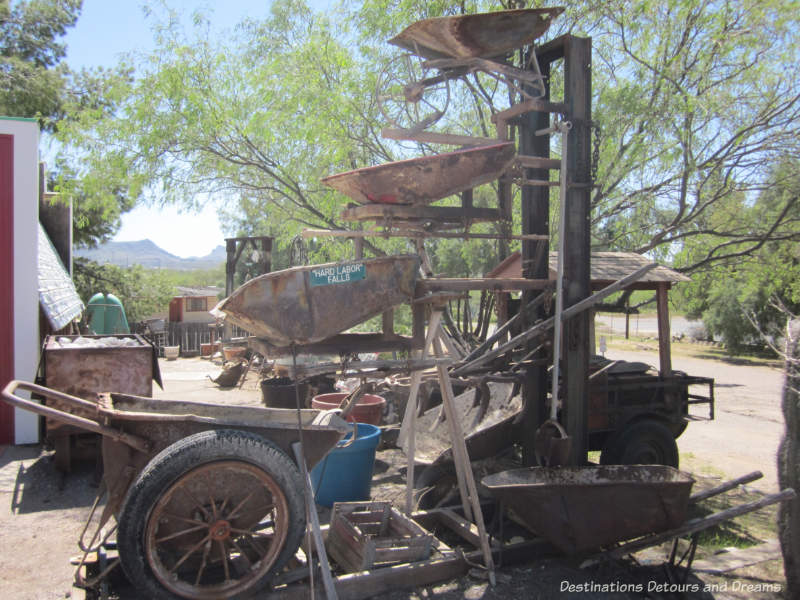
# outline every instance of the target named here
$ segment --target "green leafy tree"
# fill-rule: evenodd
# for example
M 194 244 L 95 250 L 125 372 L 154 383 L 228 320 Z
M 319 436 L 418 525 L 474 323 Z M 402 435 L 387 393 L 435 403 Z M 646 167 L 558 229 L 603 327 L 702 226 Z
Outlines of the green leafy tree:
M 110 183 L 124 186 L 132 199 L 146 193 L 155 201 L 197 206 L 210 196 L 225 197 L 230 233 L 276 236 L 276 252 L 285 252 L 303 227 L 342 228 L 338 215 L 348 200 L 318 183 L 326 175 L 447 148 L 387 141 L 379 133 L 387 124 L 374 99 L 379 75 L 398 50 L 383 42 L 419 18 L 503 8 L 500 2 L 436 2 L 373 0 L 346 2 L 329 14 L 320 16 L 296 0 L 274 5 L 267 20 L 245 22 L 224 39 L 214 39 L 205 18 L 197 15 L 187 32 L 171 14 L 156 29 L 156 50 L 138 61 L 136 81 L 117 80 L 106 92 L 120 105 L 116 112 L 85 110 L 61 131 L 62 139 L 80 149 L 85 170 L 84 186 L 111 195 Z M 548 37 L 568 33 L 593 36 L 593 123 L 596 133 L 597 176 L 592 194 L 592 224 L 597 248 L 636 251 L 675 265 L 684 272 L 700 274 L 720 266 L 713 282 L 728 277 L 728 264 L 771 250 L 774 256 L 799 239 L 794 220 L 798 203 L 796 190 L 781 187 L 771 168 L 798 154 L 800 99 L 796 50 L 800 30 L 795 3 L 789 0 L 718 2 L 711 0 L 573 2 L 553 24 Z M 453 84 L 453 98 L 445 118 L 435 126 L 456 133 L 492 135 L 491 114 L 515 100 L 504 86 L 478 73 Z M 453 275 L 480 274 L 493 254 L 510 250 L 488 242 L 439 242 L 429 242 L 437 269 Z M 309 241 L 309 259 L 316 263 L 352 253 L 348 243 Z M 406 241 L 373 239 L 366 245 L 370 252 L 399 252 L 408 248 Z M 556 97 L 563 83 L 556 71 L 551 82 Z
M 705 265 L 694 274 L 692 283 L 681 285 L 675 298 L 691 318 L 702 318 L 709 332 L 722 338 L 731 352 L 739 352 L 748 344 L 771 340 L 773 345 L 785 330 L 787 313 L 797 313 L 800 308 L 800 245 L 791 242 L 800 232 L 800 205 L 789 204 L 790 210 L 786 211 L 787 199 L 800 195 L 800 178 L 796 160 L 782 163 L 772 169 L 772 183 L 752 202 L 743 197 L 730 201 L 725 211 L 718 208 L 706 222 L 697 224 L 700 233 L 676 258 L 677 263 L 697 263 Z M 783 239 L 765 241 L 754 249 L 751 242 L 737 239 L 721 248 L 716 240 L 703 232 L 709 227 L 719 230 L 736 228 L 744 232 L 755 230 L 760 222 L 775 222 L 775 212 L 785 213 L 781 230 Z M 722 260 L 713 260 L 718 253 L 726 257 Z
M 2 77 L 0 85 L 0 111 L 2 115 L 39 118 L 42 128 L 51 129 L 64 112 L 65 97 L 71 77 L 70 71 L 62 61 L 66 53 L 65 45 L 59 40 L 69 28 L 74 26 L 80 13 L 83 0 L 30 0 L 11 3 L 7 0 L 0 0 L 0 73 Z

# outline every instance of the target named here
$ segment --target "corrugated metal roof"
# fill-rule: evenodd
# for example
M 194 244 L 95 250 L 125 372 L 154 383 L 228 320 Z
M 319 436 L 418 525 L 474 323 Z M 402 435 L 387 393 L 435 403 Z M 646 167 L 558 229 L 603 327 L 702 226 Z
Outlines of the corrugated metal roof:
M 69 275 L 63 265 L 52 243 L 43 227 L 39 223 L 38 244 L 38 276 L 39 298 L 40 304 L 52 327 L 56 331 L 60 330 L 76 318 L 80 316 L 84 309 L 84 305 L 79 296 Z
M 590 277 L 592 282 L 613 282 L 623 278 L 645 265 L 652 264 L 651 260 L 645 256 L 631 252 L 592 252 L 591 256 Z M 510 278 L 522 277 L 521 258 L 520 252 L 515 252 L 488 273 L 485 277 Z M 647 273 L 640 279 L 638 283 L 650 283 L 667 282 L 674 283 L 690 281 L 688 277 L 674 270 L 660 265 Z M 557 266 L 557 252 L 550 252 L 549 261 L 550 279 L 555 279 Z
M 223 291 L 220 287 L 191 287 L 177 286 L 177 292 L 175 297 L 216 297 L 219 293 Z

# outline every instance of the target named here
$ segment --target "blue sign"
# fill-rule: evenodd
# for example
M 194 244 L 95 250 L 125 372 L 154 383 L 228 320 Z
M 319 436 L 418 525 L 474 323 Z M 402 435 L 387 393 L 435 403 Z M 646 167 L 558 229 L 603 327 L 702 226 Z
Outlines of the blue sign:
M 366 277 L 365 263 L 351 263 L 349 264 L 335 265 L 311 269 L 310 274 L 310 280 L 311 286 L 317 286 L 346 283 L 362 280 Z

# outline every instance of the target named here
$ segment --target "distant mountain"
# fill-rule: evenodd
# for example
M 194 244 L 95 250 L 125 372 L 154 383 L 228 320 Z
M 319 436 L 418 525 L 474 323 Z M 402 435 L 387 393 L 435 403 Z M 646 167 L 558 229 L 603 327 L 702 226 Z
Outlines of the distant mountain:
M 182 258 L 165 251 L 150 240 L 146 239 L 132 242 L 120 242 L 112 241 L 93 249 L 83 249 L 75 250 L 74 254 L 78 257 L 84 257 L 102 264 L 108 263 L 120 266 L 129 266 L 135 264 L 139 264 L 147 268 L 157 268 L 179 270 L 193 270 L 213 268 L 226 261 L 226 251 L 223 245 L 218 246 L 208 255 L 201 257 Z

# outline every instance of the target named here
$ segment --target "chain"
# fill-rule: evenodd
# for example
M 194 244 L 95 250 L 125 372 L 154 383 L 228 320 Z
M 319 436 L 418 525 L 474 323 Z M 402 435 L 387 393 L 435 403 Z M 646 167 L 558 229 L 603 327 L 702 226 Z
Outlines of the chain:
M 290 247 L 290 264 L 293 266 L 304 266 L 308 264 L 308 251 L 305 243 L 302 237 L 298 235 L 293 238 Z
M 593 131 L 593 143 L 591 164 L 590 168 L 591 174 L 591 184 L 595 185 L 597 180 L 597 176 L 599 164 L 600 152 L 600 146 L 601 134 L 599 125 L 593 121 L 590 124 Z

